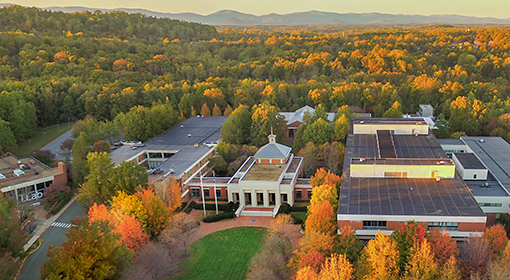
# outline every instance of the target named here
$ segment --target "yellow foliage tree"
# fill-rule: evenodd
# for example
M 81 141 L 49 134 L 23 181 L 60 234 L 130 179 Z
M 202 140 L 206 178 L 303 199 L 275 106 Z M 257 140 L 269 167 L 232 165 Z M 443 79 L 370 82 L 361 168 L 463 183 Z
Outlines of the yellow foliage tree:
M 335 214 L 334 210 L 329 201 L 326 200 L 321 202 L 313 204 L 309 207 L 310 213 L 305 223 L 305 228 L 307 232 L 312 231 L 316 231 L 321 232 L 327 234 L 334 234 L 336 230 L 335 219 Z
M 308 266 L 299 270 L 293 278 L 293 280 L 317 280 L 319 279 L 319 275 L 309 266 Z
M 322 267 L 321 271 L 319 275 L 321 280 L 349 280 L 354 278 L 353 276 L 354 270 L 352 265 L 348 260 L 345 255 L 341 254 L 333 254 L 329 259 L 328 257 Z
M 437 265 L 434 259 L 434 254 L 432 253 L 430 245 L 426 239 L 420 244 L 419 242 L 415 242 L 412 248 L 411 248 L 409 256 L 405 274 L 407 279 L 421 279 L 425 280 L 430 279 L 434 279 L 437 273 Z
M 337 188 L 333 185 L 324 184 L 316 187 L 313 187 L 312 192 L 312 197 L 310 201 L 310 206 L 308 206 L 308 211 L 311 212 L 312 207 L 324 201 L 328 201 L 331 206 L 335 208 L 337 207 L 338 203 L 338 197 Z
M 147 212 L 142 203 L 135 195 L 128 195 L 124 192 L 120 191 L 117 196 L 113 197 L 111 203 L 112 208 L 110 210 L 113 216 L 115 216 L 121 222 L 124 215 L 133 217 L 134 218 L 143 225 L 147 222 Z
M 397 279 L 399 272 L 397 262 L 399 254 L 396 243 L 387 235 L 378 231 L 375 239 L 369 241 L 362 253 L 362 262 L 368 267 L 364 268 L 366 272 L 363 279 L 370 280 L 393 279 Z

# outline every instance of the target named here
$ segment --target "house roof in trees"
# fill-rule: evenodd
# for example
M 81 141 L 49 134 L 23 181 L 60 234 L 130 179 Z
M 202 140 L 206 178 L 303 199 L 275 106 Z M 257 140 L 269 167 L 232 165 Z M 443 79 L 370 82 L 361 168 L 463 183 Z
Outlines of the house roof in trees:
M 501 184 L 506 190 L 506 191 L 510 193 L 510 145 L 505 140 L 500 137 L 461 137 L 460 139 L 468 146 L 472 153 L 474 155 L 488 168 L 490 172 Z
M 388 161 L 384 159 L 379 159 L 378 143 L 376 134 L 351 134 L 347 137 L 342 184 L 339 199 L 338 215 L 346 217 L 350 215 L 361 215 L 364 220 L 369 220 L 375 216 L 382 217 L 399 217 L 413 219 L 420 217 L 434 221 L 441 217 L 445 220 L 461 217 L 477 217 L 481 219 L 485 217 L 483 212 L 462 180 L 458 175 L 451 179 L 444 178 L 436 179 L 432 176 L 428 178 L 400 178 L 382 177 L 375 178 L 355 177 L 350 176 L 350 165 L 353 158 L 364 158 L 365 162 L 376 161 Z M 419 169 L 420 163 L 440 162 L 451 163 L 433 134 L 429 132 L 427 135 L 392 135 L 397 158 L 390 160 L 399 162 L 403 165 L 416 165 Z M 366 121 L 376 124 L 384 123 L 401 125 L 405 124 L 407 120 L 379 119 L 366 119 Z M 408 123 L 416 125 L 416 119 Z M 395 173 L 395 170 L 388 170 L 388 173 Z M 354 121 L 362 121 L 358 119 Z
M 221 116 L 207 116 L 203 117 L 191 117 L 184 121 L 172 127 L 163 133 L 149 140 L 141 145 L 124 145 L 111 152 L 110 156 L 117 166 L 124 161 L 143 160 L 147 158 L 152 153 L 166 153 L 168 157 L 162 158 L 154 158 L 153 161 L 159 161 L 160 165 L 158 167 L 165 173 L 173 171 L 174 176 L 179 177 L 195 165 L 201 159 L 212 151 L 221 138 L 220 130 L 227 117 Z
M 315 111 L 315 109 L 307 105 L 305 105 L 299 109 L 294 112 L 280 112 L 279 114 L 283 116 L 284 117 L 287 124 L 288 125 L 298 122 L 299 123 L 303 123 L 303 118 L 306 112 L 308 112 L 312 115 Z M 328 117 L 328 119 L 331 123 L 334 119 L 336 113 L 327 113 Z

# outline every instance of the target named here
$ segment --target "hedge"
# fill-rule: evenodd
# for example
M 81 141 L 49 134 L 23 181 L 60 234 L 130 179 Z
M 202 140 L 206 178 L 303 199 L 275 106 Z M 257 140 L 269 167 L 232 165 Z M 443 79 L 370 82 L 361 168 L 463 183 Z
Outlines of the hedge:
M 70 194 L 66 196 L 65 195 L 64 199 L 60 200 L 55 207 L 54 206 L 52 210 L 51 208 L 51 214 L 53 215 L 57 213 L 71 200 L 72 196 Z
M 234 212 L 237 210 L 238 206 L 238 205 L 232 202 L 227 203 L 229 204 L 222 203 L 218 203 L 218 210 L 221 211 L 230 212 Z M 216 210 L 216 206 L 217 205 L 213 204 L 206 203 L 205 206 L 206 210 L 210 210 L 212 211 Z M 203 210 L 203 204 L 201 203 L 196 203 L 196 201 L 193 205 L 193 208 L 199 210 Z
M 281 205 L 278 212 L 280 214 L 288 214 L 292 212 L 307 212 L 307 206 L 291 206 L 287 203 L 285 203 Z
M 234 212 L 225 212 L 223 213 L 222 213 L 215 215 L 208 216 L 203 219 L 203 222 L 210 223 L 226 219 L 234 218 L 235 216 Z

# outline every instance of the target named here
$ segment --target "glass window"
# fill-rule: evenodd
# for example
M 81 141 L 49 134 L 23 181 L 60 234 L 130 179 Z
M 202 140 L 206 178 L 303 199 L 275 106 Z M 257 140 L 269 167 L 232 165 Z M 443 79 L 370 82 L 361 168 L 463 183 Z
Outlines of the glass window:
M 297 199 L 301 199 L 302 197 L 302 191 L 301 190 L 297 190 L 296 193 L 296 197 Z
M 221 190 L 217 189 L 216 192 L 216 197 L 220 198 L 221 196 Z
M 205 189 L 205 187 L 203 191 L 204 193 L 204 197 L 209 197 L 210 195 L 210 193 L 209 189 Z
M 448 230 L 458 230 L 458 223 L 456 222 L 429 222 L 428 225 L 429 228 L 445 228 Z
M 363 229 L 369 230 L 372 229 L 386 229 L 387 222 L 385 221 L 363 221 Z
M 196 198 L 200 197 L 199 196 L 199 189 L 195 188 L 192 188 L 191 191 L 191 197 Z
M 308 189 L 307 194 L 308 199 L 311 199 L 312 193 L 312 192 L 313 191 L 309 190 Z

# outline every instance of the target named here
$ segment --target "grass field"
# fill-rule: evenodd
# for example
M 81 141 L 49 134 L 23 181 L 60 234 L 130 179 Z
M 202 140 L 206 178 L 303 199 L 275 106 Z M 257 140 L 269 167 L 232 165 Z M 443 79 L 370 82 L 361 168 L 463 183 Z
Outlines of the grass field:
M 263 244 L 264 237 L 267 229 L 254 227 L 239 227 L 225 230 L 213 233 L 202 238 L 191 245 L 189 251 L 191 256 L 183 262 L 181 266 L 183 273 L 175 279 L 205 279 L 212 280 L 216 279 L 227 280 L 233 280 L 237 279 L 242 280 L 246 279 L 249 261 L 259 250 Z
M 18 145 L 18 147 L 14 153 L 16 156 L 21 157 L 26 156 L 31 154 L 31 152 L 42 148 L 63 134 L 70 129 L 71 129 L 74 123 L 63 123 L 65 124 L 55 125 L 51 126 L 42 128 L 38 128 L 36 134 L 31 139 L 31 141 L 26 141 Z

